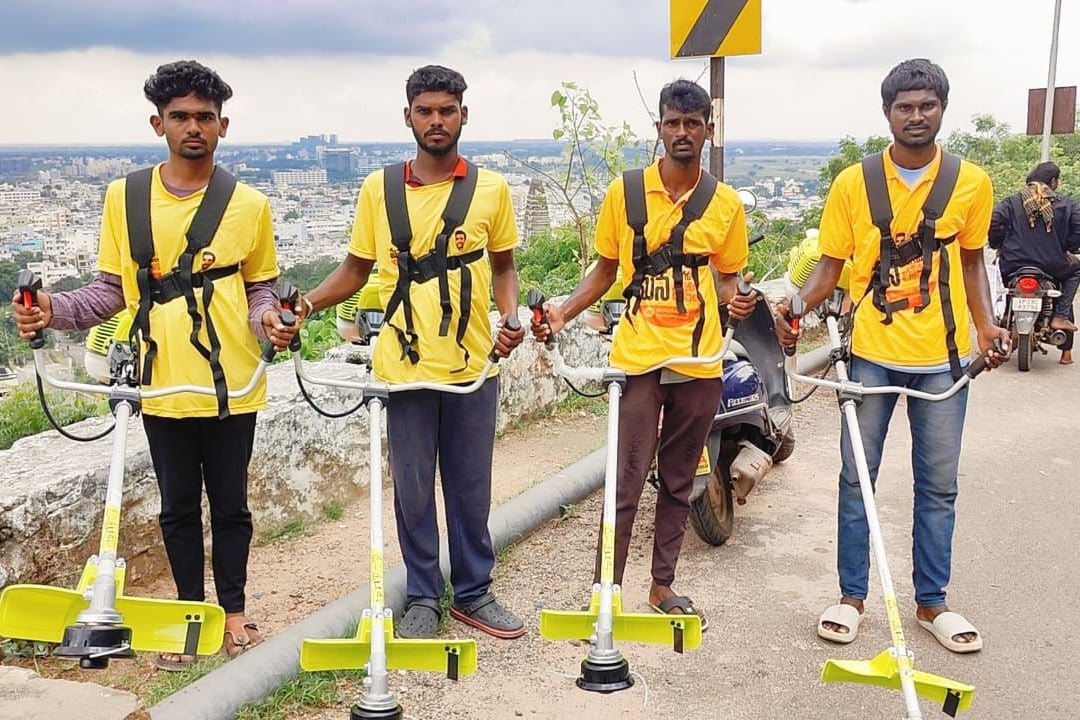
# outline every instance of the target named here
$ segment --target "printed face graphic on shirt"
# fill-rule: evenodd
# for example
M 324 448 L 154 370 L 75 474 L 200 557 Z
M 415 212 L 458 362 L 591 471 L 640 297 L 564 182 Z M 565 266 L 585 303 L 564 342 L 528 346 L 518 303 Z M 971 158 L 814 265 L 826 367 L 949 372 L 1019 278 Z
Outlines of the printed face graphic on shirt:
M 464 248 L 467 240 L 467 236 L 465 231 L 459 229 L 454 232 L 454 240 L 455 246 L 459 252 Z
M 201 270 L 205 271 L 212 267 L 216 261 L 216 257 L 212 251 L 204 250 L 201 256 Z

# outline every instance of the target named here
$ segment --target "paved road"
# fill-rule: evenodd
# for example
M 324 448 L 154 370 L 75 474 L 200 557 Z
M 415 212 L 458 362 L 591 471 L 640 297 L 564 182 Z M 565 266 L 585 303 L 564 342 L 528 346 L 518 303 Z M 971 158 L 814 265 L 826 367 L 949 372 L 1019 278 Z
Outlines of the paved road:
M 1080 411 L 1080 369 L 1057 365 L 1057 352 L 1035 359 L 1033 372 L 1019 373 L 1014 363 L 978 379 L 971 391 L 961 467 L 961 487 L 949 601 L 984 632 L 985 650 L 973 656 L 956 656 L 945 650 L 914 622 L 910 558 L 911 483 L 906 415 L 896 413 L 879 478 L 879 505 L 885 528 L 885 541 L 908 640 L 916 654 L 916 667 L 972 684 L 977 688 L 974 706 L 964 716 L 973 720 L 1027 718 L 1062 719 L 1080 717 L 1080 675 L 1071 652 L 1080 640 L 1080 608 L 1074 598 L 1080 583 L 1076 549 L 1080 542 L 1080 452 L 1075 435 Z M 715 598 L 726 598 L 722 615 L 710 636 L 700 680 L 719 687 L 708 694 L 727 706 L 724 716 L 748 720 L 783 718 L 827 719 L 903 718 L 902 697 L 876 688 L 820 684 L 816 675 L 825 657 L 870 658 L 890 643 L 881 594 L 873 584 L 866 619 L 856 643 L 842 648 L 817 640 L 812 631 L 818 613 L 836 597 L 834 525 L 839 415 L 834 403 L 819 402 L 800 414 L 800 445 L 791 461 L 777 470 L 738 516 L 736 537 L 730 546 L 711 551 L 695 541 L 687 550 L 687 565 L 714 576 Z M 927 718 L 941 716 L 929 702 L 923 707 Z M 708 555 L 723 562 L 698 562 Z
M 879 589 L 872 583 L 866 619 L 855 643 L 841 647 L 819 640 L 813 631 L 819 612 L 838 597 L 835 573 L 835 502 L 838 467 L 839 414 L 833 397 L 821 390 L 797 411 L 798 447 L 790 461 L 775 469 L 736 512 L 735 536 L 724 547 L 710 548 L 688 533 L 675 588 L 690 595 L 712 620 L 701 647 L 682 656 L 656 645 L 626 644 L 620 647 L 640 681 L 631 689 L 608 696 L 582 692 L 573 683 L 586 647 L 540 640 L 531 616 L 528 637 L 509 643 L 477 636 L 482 658 L 477 675 L 456 685 L 431 676 L 412 679 L 406 698 L 418 718 L 437 707 L 440 717 L 469 719 L 525 717 L 540 720 L 575 718 L 787 720 L 896 720 L 906 715 L 901 694 L 868 686 L 823 684 L 818 677 L 827 658 L 868 659 L 889 647 L 890 636 Z M 879 509 L 906 634 L 918 668 L 976 686 L 974 706 L 962 716 L 971 720 L 1064 720 L 1080 717 L 1079 673 L 1071 652 L 1080 642 L 1080 607 L 1073 599 L 1080 580 L 1077 564 L 1080 453 L 1075 438 L 1080 401 L 1080 366 L 1058 366 L 1056 350 L 1022 375 L 1013 363 L 978 379 L 972 387 L 961 467 L 961 491 L 949 601 L 983 631 L 986 649 L 974 656 L 954 656 L 915 623 L 910 574 L 911 482 L 906 414 L 898 407 L 879 478 Z M 591 568 L 599 503 L 595 497 L 578 509 L 578 516 L 532 534 L 499 563 L 497 582 L 501 596 L 513 607 L 572 608 L 580 604 Z M 651 491 L 645 491 L 622 593 L 627 610 L 644 612 L 651 538 Z M 924 718 L 944 717 L 932 703 L 923 703 Z

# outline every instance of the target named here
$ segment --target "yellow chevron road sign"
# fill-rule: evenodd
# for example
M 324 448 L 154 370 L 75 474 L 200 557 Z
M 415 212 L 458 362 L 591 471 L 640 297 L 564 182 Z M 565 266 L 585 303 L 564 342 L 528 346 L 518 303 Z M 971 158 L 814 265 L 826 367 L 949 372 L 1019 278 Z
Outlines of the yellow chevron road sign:
M 761 0 L 670 0 L 671 54 L 672 59 L 699 56 L 722 56 L 757 54 L 761 52 Z

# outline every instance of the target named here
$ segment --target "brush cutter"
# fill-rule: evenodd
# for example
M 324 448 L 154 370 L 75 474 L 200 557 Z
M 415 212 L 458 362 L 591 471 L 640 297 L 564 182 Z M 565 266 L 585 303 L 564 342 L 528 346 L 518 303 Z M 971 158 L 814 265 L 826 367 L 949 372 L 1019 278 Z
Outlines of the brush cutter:
M 852 682 L 899 690 L 903 693 L 906 709 L 905 720 L 923 720 L 918 698 L 923 697 L 941 704 L 944 713 L 954 717 L 958 711 L 970 709 L 975 688 L 961 682 L 915 670 L 913 654 L 906 644 L 887 559 L 868 466 L 861 438 L 856 408 L 862 397 L 871 394 L 897 394 L 930 401 L 944 400 L 953 396 L 985 368 L 987 351 L 972 361 L 961 378 L 941 393 L 928 393 L 898 386 L 864 387 L 861 383 L 849 381 L 838 324 L 839 308 L 826 308 L 825 318 L 838 380 L 797 374 L 794 352 L 789 353 L 785 369 L 791 379 L 836 390 L 851 441 L 874 554 L 893 643 L 891 647 L 870 660 L 827 660 L 820 677 L 826 682 Z M 797 294 L 791 299 L 792 328 L 798 330 L 797 319 L 806 310 L 801 298 Z
M 215 388 L 186 385 L 144 390 L 137 386 L 137 359 L 128 345 L 114 344 L 110 354 L 112 378 L 110 386 L 63 381 L 47 375 L 44 341 L 40 330 L 32 341 L 38 385 L 44 409 L 51 419 L 45 402 L 42 381 L 60 389 L 108 396 L 115 419 L 115 430 L 98 553 L 89 558 L 74 589 L 25 584 L 8 586 L 0 595 L 0 636 L 59 644 L 52 654 L 78 660 L 82 668 L 94 669 L 107 667 L 110 658 L 130 658 L 138 651 L 192 655 L 212 655 L 222 646 L 226 615 L 220 606 L 204 602 L 133 597 L 124 593 L 126 562 L 117 555 L 121 514 L 128 421 L 141 410 L 141 399 L 180 393 L 215 394 Z M 229 397 L 242 397 L 253 391 L 275 352 L 268 343 L 247 386 L 229 393 Z M 28 307 L 34 304 L 42 282 L 29 271 L 22 271 L 18 277 L 19 292 Z M 64 436 L 78 441 L 97 438 L 79 438 L 57 427 Z
M 309 672 L 344 669 L 367 669 L 360 701 L 351 710 L 351 720 L 389 719 L 400 720 L 403 711 L 388 683 L 388 670 L 393 669 L 444 672 L 452 680 L 473 673 L 477 666 L 477 652 L 475 639 L 458 640 L 401 638 L 393 636 L 393 610 L 385 605 L 382 510 L 382 410 L 393 392 L 426 389 L 457 394 L 467 394 L 481 388 L 499 359 L 493 349 L 479 377 L 467 386 L 419 382 L 394 385 L 311 377 L 305 373 L 299 354 L 293 356 L 298 380 L 316 384 L 360 390 L 369 413 L 371 478 L 369 483 L 370 505 L 370 606 L 363 611 L 355 636 L 347 639 L 305 639 L 301 649 L 300 667 Z M 512 315 L 506 319 L 507 327 L 517 330 L 520 326 L 516 317 Z
M 568 368 L 557 351 L 550 353 L 554 373 L 570 380 L 594 380 L 604 383 L 608 394 L 607 440 L 600 550 L 600 582 L 593 586 L 588 609 L 581 611 L 541 610 L 540 635 L 549 640 L 589 640 L 592 648 L 581 664 L 581 675 L 576 680 L 578 687 L 590 691 L 608 693 L 626 689 L 633 685 L 628 662 L 615 645 L 615 640 L 670 645 L 678 653 L 700 646 L 702 632 L 700 618 L 694 614 L 627 613 L 623 611 L 620 586 L 614 583 L 616 502 L 619 410 L 621 394 L 626 382 L 626 374 L 614 368 Z M 674 358 L 647 370 L 643 374 L 667 367 L 690 364 L 705 364 L 722 360 L 735 330 L 730 322 L 721 347 L 715 356 Z M 547 323 L 543 308 L 546 298 L 537 290 L 530 290 L 527 301 L 537 323 Z M 748 284 L 740 283 L 739 292 L 746 295 L 752 291 Z M 555 350 L 555 340 L 550 334 L 545 347 Z

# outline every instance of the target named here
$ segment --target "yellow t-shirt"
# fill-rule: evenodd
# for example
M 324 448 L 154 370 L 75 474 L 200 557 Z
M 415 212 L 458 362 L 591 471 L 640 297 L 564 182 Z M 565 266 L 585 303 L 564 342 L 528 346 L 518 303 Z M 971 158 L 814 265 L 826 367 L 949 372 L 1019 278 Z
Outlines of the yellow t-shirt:
M 715 281 L 708 265 L 695 271 L 701 286 L 697 288 L 694 268 L 683 268 L 683 288 L 685 313 L 678 313 L 671 268 L 663 275 L 645 279 L 643 296 L 636 314 L 624 316 L 615 334 L 610 356 L 611 365 L 634 375 L 666 360 L 692 355 L 692 335 L 702 311 L 705 317 L 698 356 L 716 355 L 721 346 L 722 332 Z M 702 216 L 687 227 L 684 237 L 684 254 L 711 255 L 710 265 L 722 273 L 737 273 L 746 265 L 748 254 L 745 211 L 735 191 L 725 183 L 718 183 L 715 194 Z M 621 176 L 611 184 L 602 205 L 596 227 L 595 248 L 602 257 L 619 260 L 622 278 L 633 277 L 633 230 L 627 223 L 624 185 Z M 671 200 L 660 178 L 661 159 L 643 170 L 648 222 L 645 228 L 647 252 L 651 253 L 668 239 L 672 230 L 681 218 L 683 207 L 692 194 L 692 190 L 676 201 Z M 722 372 L 721 362 L 679 366 L 674 369 L 683 374 L 701 378 L 719 377 Z
M 931 305 L 917 314 L 913 309 L 921 304 L 919 284 L 923 263 L 920 258 L 900 268 L 900 284 L 885 291 L 890 302 L 909 297 L 909 307 L 893 313 L 891 325 L 882 324 L 883 315 L 868 297 L 859 304 L 852 336 L 852 353 L 870 361 L 904 367 L 930 367 L 948 362 L 945 325 L 939 291 L 940 254 L 935 250 L 929 284 Z M 956 328 L 955 338 L 960 358 L 967 358 L 971 349 L 966 291 L 961 263 L 961 249 L 980 249 L 986 242 L 993 205 L 992 181 L 980 167 L 962 160 L 958 181 L 942 216 L 936 223 L 937 238 L 956 237 L 947 247 L 949 258 L 949 285 Z M 823 254 L 839 259 L 852 257 L 851 289 L 853 300 L 859 301 L 867 291 L 873 269 L 880 256 L 881 235 L 871 218 L 861 164 L 852 165 L 841 172 L 831 186 L 820 223 L 820 247 Z M 892 236 L 898 243 L 918 232 L 923 206 L 940 168 L 941 150 L 919 182 L 912 189 L 903 181 L 890 157 L 889 150 L 885 151 L 885 175 L 894 217 L 891 224 Z
M 488 316 L 492 289 L 492 274 L 488 257 L 482 257 L 466 266 L 471 274 L 471 314 L 462 343 L 469 352 L 468 366 L 463 369 L 464 354 L 455 339 L 460 311 L 461 268 L 448 271 L 449 296 L 452 312 L 447 335 L 439 336 L 439 327 L 442 317 L 438 279 L 410 284 L 413 326 L 418 336 L 419 363 L 401 359 L 401 346 L 393 326 L 405 330 L 404 308 L 400 305 L 392 317 L 387 317 L 373 352 L 373 371 L 381 380 L 397 384 L 416 381 L 443 383 L 467 383 L 478 377 L 494 344 Z M 462 255 L 482 249 L 492 252 L 506 251 L 518 246 L 518 237 L 509 188 L 505 180 L 495 172 L 479 169 L 475 192 L 463 224 L 451 236 L 448 248 L 449 256 Z M 398 272 L 384 198 L 383 169 L 366 177 L 360 190 L 349 249 L 350 254 L 377 262 L 381 285 L 380 296 L 385 308 L 395 290 Z M 415 187 L 406 184 L 406 202 L 413 236 L 409 251 L 419 259 L 433 250 L 436 237 L 443 225 L 442 218 L 454 181 L 447 181 Z
M 246 386 L 259 360 L 260 346 L 249 325 L 245 284 L 273 279 L 279 276 L 269 202 L 263 194 L 238 182 L 213 241 L 193 259 L 193 272 L 206 267 L 224 267 L 239 263 L 240 271 L 215 281 L 210 311 L 221 345 L 220 360 L 230 391 Z M 184 297 L 162 304 L 152 303 L 150 314 L 150 335 L 158 345 L 149 389 L 185 384 L 213 388 L 210 366 L 190 341 L 192 326 Z M 134 315 L 138 306 L 137 266 L 131 256 L 125 208 L 126 178 L 111 182 L 105 196 L 99 251 L 99 271 L 120 275 L 127 308 Z M 205 188 L 182 199 L 170 193 L 161 182 L 159 165 L 154 171 L 151 189 L 151 221 L 155 253 L 163 273 L 171 272 L 187 244 L 185 234 L 204 196 Z M 142 401 L 146 414 L 174 418 L 218 416 L 216 396 L 182 393 Z M 255 411 L 265 406 L 265 381 L 261 381 L 249 395 L 229 400 L 230 412 L 237 414 Z M 194 290 L 200 314 L 204 316 L 201 287 Z M 209 347 L 204 321 L 199 335 L 203 345 Z

